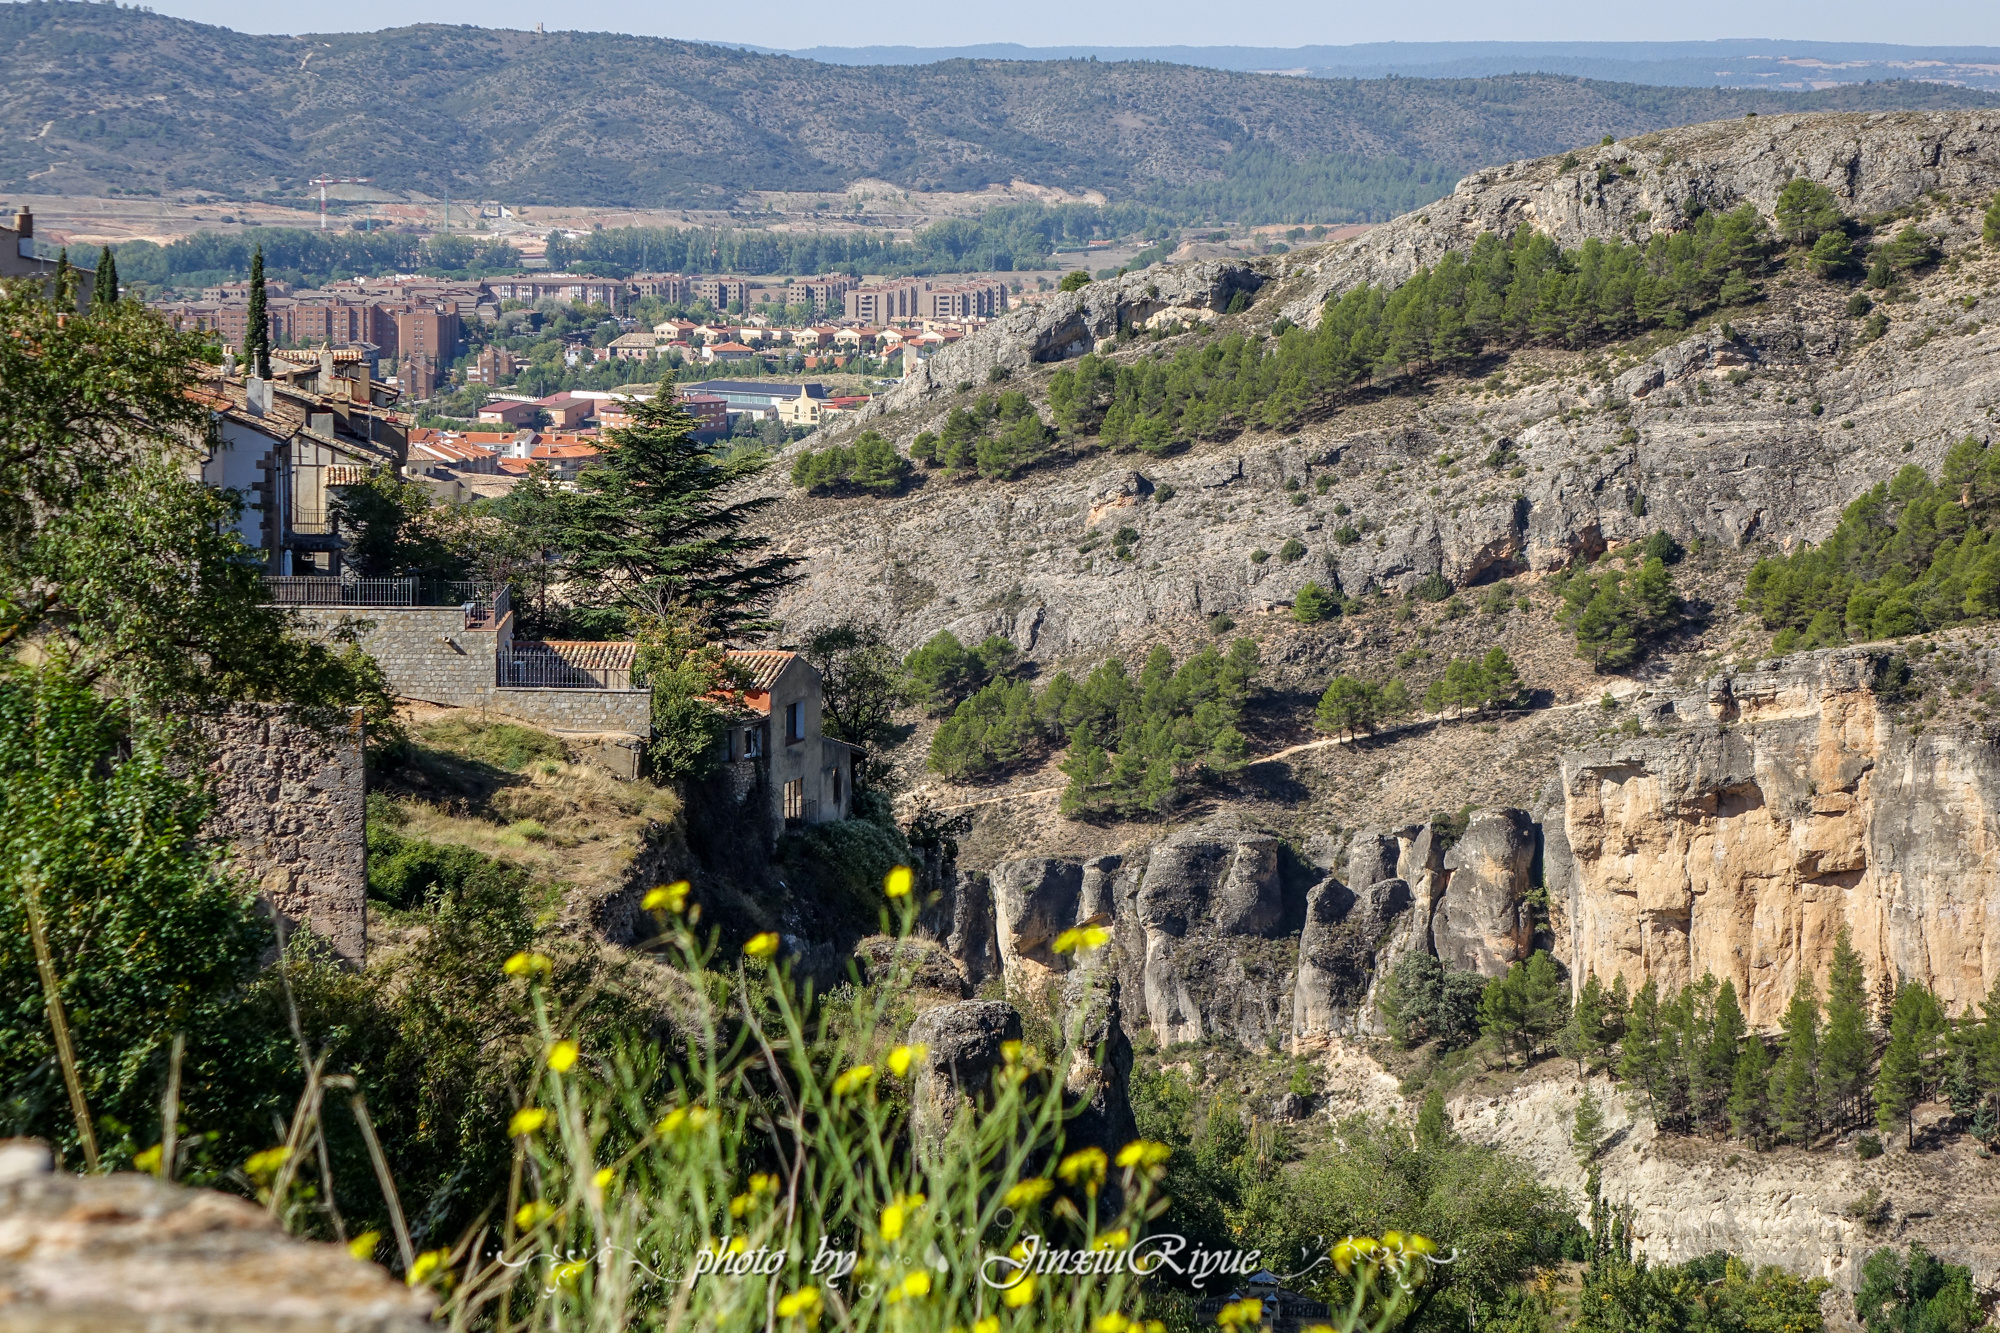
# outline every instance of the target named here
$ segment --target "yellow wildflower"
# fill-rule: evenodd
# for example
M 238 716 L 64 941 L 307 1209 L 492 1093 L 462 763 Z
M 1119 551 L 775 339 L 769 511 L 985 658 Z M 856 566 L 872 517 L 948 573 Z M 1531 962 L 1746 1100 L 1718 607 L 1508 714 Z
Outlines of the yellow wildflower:
M 132 1162 L 133 1168 L 138 1171 L 155 1174 L 160 1173 L 163 1156 L 163 1145 L 156 1145 L 134 1155 Z
M 913 1299 L 928 1295 L 932 1288 L 932 1280 L 929 1273 L 921 1270 L 917 1270 L 908 1274 L 903 1280 L 900 1288 L 904 1296 Z
M 1112 931 L 1103 925 L 1089 925 L 1069 929 L 1060 933 L 1051 947 L 1055 953 L 1067 953 L 1074 952 L 1080 955 L 1096 951 L 1106 946 L 1112 940 Z
M 891 1073 L 898 1078 L 907 1077 L 912 1066 L 922 1063 L 928 1053 L 928 1046 L 922 1043 L 895 1047 L 889 1054 L 886 1063 Z
M 691 886 L 688 880 L 680 880 L 668 885 L 656 886 L 647 893 L 642 901 L 642 909 L 650 912 L 667 911 L 678 914 L 684 910 Z
M 531 1229 L 554 1215 L 555 1209 L 545 1202 L 535 1201 L 524 1205 L 516 1211 L 514 1220 L 517 1228 L 524 1231 Z
M 406 1276 L 406 1283 L 413 1287 L 431 1280 L 440 1275 L 440 1270 L 449 1258 L 449 1251 L 439 1249 L 424 1252 L 416 1256 Z
M 753 1197 L 747 1193 L 736 1195 L 731 1201 L 729 1207 L 729 1213 L 732 1218 L 741 1219 L 746 1217 L 753 1203 Z
M 821 1295 L 816 1287 L 807 1286 L 780 1298 L 776 1308 L 778 1315 L 783 1318 L 802 1317 L 811 1318 L 816 1316 L 821 1307 Z
M 1024 1047 L 1023 1041 L 1017 1040 L 1010 1040 L 1002 1043 L 1001 1052 L 1004 1063 L 1011 1065 L 1017 1063 L 1021 1059 Z
M 527 1107 L 516 1112 L 510 1120 L 508 1127 L 508 1137 L 521 1137 L 534 1134 L 544 1127 L 548 1119 L 548 1113 L 545 1108 Z
M 1010 1308 L 1019 1309 L 1033 1301 L 1035 1295 L 1036 1279 L 1033 1274 L 1022 1274 L 1016 1282 L 1002 1291 L 1001 1300 Z
M 849 1069 L 836 1077 L 830 1089 L 835 1097 L 845 1097 L 858 1091 L 873 1079 L 875 1072 L 873 1065 L 862 1064 Z
M 244 1168 L 247 1175 L 260 1182 L 275 1175 L 291 1155 L 291 1148 L 281 1145 L 252 1155 L 246 1162 Z
M 379 1231 L 369 1230 L 357 1235 L 349 1241 L 347 1247 L 350 1254 L 357 1259 L 365 1262 L 372 1261 L 381 1237 Z
M 557 1073 L 566 1073 L 575 1065 L 580 1052 L 576 1042 L 566 1039 L 555 1042 L 548 1055 L 548 1066 Z
M 901 1236 L 906 1216 L 904 1208 L 898 1204 L 892 1203 L 882 1209 L 880 1215 L 880 1232 L 885 1241 L 894 1241 Z
M 1136 1327 L 1136 1322 L 1118 1311 L 1110 1311 L 1098 1316 L 1091 1325 L 1091 1333 L 1126 1333 Z
M 656 1132 L 663 1136 L 684 1132 L 692 1133 L 701 1130 L 714 1120 L 714 1113 L 697 1103 L 686 1107 L 676 1108 L 668 1113 L 656 1126 Z
M 1056 1174 L 1069 1184 L 1084 1183 L 1093 1186 L 1103 1181 L 1108 1163 L 1105 1153 L 1094 1145 L 1063 1157 Z
M 1010 1208 L 1020 1209 L 1030 1207 L 1037 1203 L 1052 1190 L 1053 1184 L 1049 1179 L 1037 1177 L 1024 1180 L 1009 1189 L 1004 1196 L 1003 1203 Z
M 503 972 L 509 976 L 527 976 L 533 974 L 548 974 L 552 969 L 552 962 L 545 955 L 533 952 L 518 952 L 508 958 L 503 965 Z
M 589 1265 L 587 1260 L 579 1260 L 556 1266 L 553 1275 L 558 1284 L 565 1286 L 572 1286 L 587 1269 Z
M 780 947 L 780 936 L 774 932 L 763 932 L 753 936 L 744 947 L 745 954 L 753 958 L 768 959 L 776 955 Z
M 996 1316 L 987 1316 L 975 1322 L 972 1333 L 999 1333 L 1000 1321 Z
M 1168 1145 L 1148 1140 L 1135 1140 L 1121 1148 L 1116 1158 L 1116 1164 L 1122 1168 L 1161 1166 L 1169 1160 L 1172 1150 Z
M 1255 1328 L 1261 1325 L 1263 1316 L 1261 1299 L 1253 1298 L 1244 1299 L 1226 1304 L 1217 1315 L 1217 1324 L 1222 1327 L 1242 1326 Z
M 1098 1236 L 1092 1241 L 1092 1249 L 1098 1251 L 1123 1249 L 1129 1244 L 1130 1236 L 1126 1229 L 1121 1228 Z
M 898 865 L 890 870 L 885 878 L 885 895 L 892 899 L 908 896 L 912 892 L 913 874 L 908 866 Z
M 616 1178 L 614 1168 L 608 1166 L 599 1169 L 594 1175 L 593 1179 L 595 1184 L 600 1191 L 608 1189 Z

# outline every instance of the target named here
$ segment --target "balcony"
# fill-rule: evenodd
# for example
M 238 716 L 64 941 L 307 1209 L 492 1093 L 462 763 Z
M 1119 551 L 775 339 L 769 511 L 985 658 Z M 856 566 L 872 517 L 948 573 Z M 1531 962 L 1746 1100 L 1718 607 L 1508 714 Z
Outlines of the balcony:
M 353 578 L 342 576 L 266 576 L 264 580 L 268 604 L 292 607 L 458 607 L 466 609 L 467 629 L 492 628 L 508 610 L 508 585 L 503 582 L 430 580 L 415 577 L 395 578 Z

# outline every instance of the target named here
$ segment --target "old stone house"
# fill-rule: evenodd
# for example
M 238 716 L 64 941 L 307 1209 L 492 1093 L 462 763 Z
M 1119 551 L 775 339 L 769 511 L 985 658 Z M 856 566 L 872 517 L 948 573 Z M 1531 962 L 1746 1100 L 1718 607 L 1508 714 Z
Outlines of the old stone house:
M 860 748 L 822 735 L 822 678 L 805 658 L 788 651 L 736 650 L 727 656 L 749 675 L 741 709 L 729 721 L 720 758 L 738 796 L 750 800 L 760 793 L 768 803 L 774 829 L 844 819 L 852 812 L 853 762 Z

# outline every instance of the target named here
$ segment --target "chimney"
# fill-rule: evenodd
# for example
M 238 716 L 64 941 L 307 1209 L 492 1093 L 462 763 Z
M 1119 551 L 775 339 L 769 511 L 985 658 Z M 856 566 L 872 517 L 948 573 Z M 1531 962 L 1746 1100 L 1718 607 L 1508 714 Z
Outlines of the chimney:
M 319 392 L 323 394 L 331 394 L 336 376 L 334 353 L 328 348 L 323 347 L 320 356 L 320 377 Z
M 261 417 L 267 414 L 271 407 L 273 399 L 271 382 L 252 375 L 245 379 L 246 409 L 253 415 Z
M 17 212 L 14 219 L 14 229 L 22 240 L 32 239 L 33 235 L 34 221 L 30 207 L 24 203 Z

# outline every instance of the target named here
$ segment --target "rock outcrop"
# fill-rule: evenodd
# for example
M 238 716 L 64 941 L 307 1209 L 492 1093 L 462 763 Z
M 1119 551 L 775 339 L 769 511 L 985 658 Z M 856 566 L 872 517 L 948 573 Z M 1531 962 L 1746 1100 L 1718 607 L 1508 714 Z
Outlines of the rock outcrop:
M 1534 930 L 1527 898 L 1537 847 L 1536 827 L 1524 811 L 1506 810 L 1478 814 L 1443 859 L 1449 883 L 1438 905 L 1431 927 L 1434 953 L 1449 967 L 1497 976 L 1531 953 Z
M 53 1173 L 48 1148 L 31 1140 L 0 1140 L 0 1331 L 85 1330 L 95 1333 L 420 1333 L 429 1328 L 430 1295 L 394 1280 L 380 1267 L 357 1259 L 339 1245 L 298 1241 L 286 1236 L 266 1210 L 231 1194 L 179 1187 L 136 1172 L 90 1177 Z
M 994 1072 L 1003 1065 L 1003 1043 L 1022 1040 L 1021 1015 L 1008 1003 L 991 1000 L 968 1000 L 929 1008 L 912 1022 L 907 1042 L 927 1048 L 921 1067 L 912 1082 L 911 1133 L 919 1144 L 936 1141 L 949 1131 L 963 1105 L 987 1092 Z
M 1703 124 L 1648 134 L 1568 155 L 1517 162 L 1469 173 L 1451 195 L 1345 242 L 1304 253 L 1280 269 L 1285 314 L 1299 323 L 1316 326 L 1325 297 L 1365 282 L 1396 285 L 1451 251 L 1464 251 L 1485 231 L 1507 236 L 1528 225 L 1569 247 L 1590 239 L 1638 239 L 1686 228 L 1698 212 L 1752 203 L 1769 217 L 1785 184 L 1799 177 L 1830 188 L 1845 211 L 1858 216 L 1887 211 L 1928 193 L 1989 198 L 2000 185 L 2000 114 L 1907 112 L 1788 115 Z
M 1878 689 L 1892 655 L 1878 648 L 1804 654 L 1765 670 L 1729 674 L 1653 709 L 1665 733 L 1563 757 L 1566 843 L 1573 867 L 1565 953 L 1573 972 L 1675 988 L 1708 972 L 1734 983 L 1753 1026 L 1775 1027 L 1801 972 L 1824 984 L 1837 932 L 1848 928 L 1872 988 L 1909 980 L 1927 985 L 1954 1014 L 1982 999 L 2000 970 L 2000 754 L 1983 738 L 1938 731 L 1914 735 L 1894 723 Z

